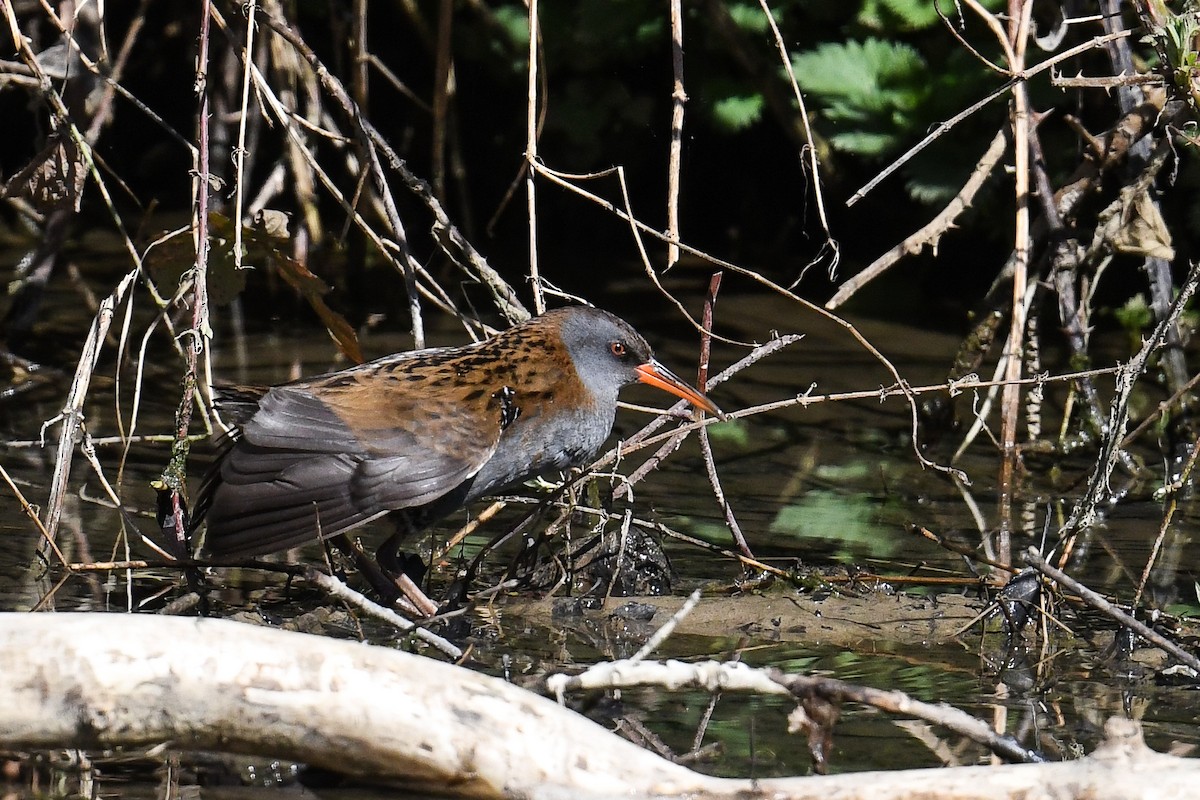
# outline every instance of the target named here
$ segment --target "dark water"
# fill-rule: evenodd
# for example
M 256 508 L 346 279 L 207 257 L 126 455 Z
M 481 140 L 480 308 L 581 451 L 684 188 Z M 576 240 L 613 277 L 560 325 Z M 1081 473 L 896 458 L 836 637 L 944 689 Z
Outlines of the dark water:
M 873 398 L 794 407 L 715 426 L 710 430 L 724 488 L 755 555 L 780 567 L 853 565 L 880 575 L 962 577 L 963 586 L 919 591 L 973 591 L 962 560 L 907 531 L 911 522 L 972 545 L 980 541 L 974 506 L 987 531 L 996 528 L 996 449 L 985 433 L 956 463 L 973 482 L 963 489 L 935 470 L 921 468 L 912 450 L 907 405 Z M 739 657 L 752 664 L 823 674 L 871 686 L 900 689 L 926 701 L 950 703 L 985 719 L 1000 718 L 1023 743 L 1058 758 L 1093 748 L 1107 716 L 1129 713 L 1143 720 L 1151 747 L 1188 752 L 1200 741 L 1196 693 L 1155 683 L 1151 673 L 1116 668 L 1101 659 L 1101 645 L 1057 636 L 1049 664 L 1034 650 L 1028 666 L 1002 671 L 1004 655 L 969 633 L 954 643 L 920 647 L 867 636 L 853 645 L 807 647 L 714 631 L 712 636 L 676 636 L 661 653 L 678 658 Z M 153 480 L 161 473 L 170 452 L 167 442 L 139 440 L 125 448 L 116 415 L 139 436 L 169 436 L 179 395 L 180 362 L 144 291 L 135 287 L 126 356 L 118 370 L 115 343 L 104 347 L 85 414 L 104 474 L 142 529 L 153 530 Z M 844 332 L 775 297 L 724 297 L 718 307 L 718 328 L 730 336 L 763 341 L 774 331 L 805 333 L 806 338 L 713 391 L 713 398 L 728 411 L 792 397 L 813 387 L 813 394 L 875 389 L 893 382 L 889 374 Z M 1 462 L 25 498 L 39 508 L 47 502 L 58 428 L 47 427 L 45 447 L 37 445 L 42 425 L 61 409 L 91 314 L 79 290 L 63 281 L 52 288 L 33 351 L 45 369 L 33 384 L 18 379 L 0 404 Z M 0 505 L 0 608 L 111 611 L 157 607 L 179 591 L 177 575 L 167 569 L 65 576 L 38 556 L 39 535 L 6 487 Z M 259 307 L 244 310 L 240 335 L 227 308 L 215 311 L 214 369 L 223 381 L 271 383 L 339 366 L 326 334 L 314 323 Z M 765 777 L 808 772 L 810 764 L 803 739 L 785 734 L 789 703 L 727 696 L 718 701 L 702 745 L 719 740 L 723 748 L 698 767 L 721 774 Z M 836 771 L 975 763 L 987 758 L 983 750 L 921 723 L 895 721 L 878 712 L 847 706 L 836 729 L 830 769 Z M 1088 535 L 1072 574 L 1128 600 L 1163 517 L 1152 485 L 1118 475 L 1113 482 L 1128 495 Z M 514 619 L 500 629 L 475 619 L 462 639 L 476 644 L 481 664 L 498 673 L 503 659 L 533 675 L 632 652 L 638 642 L 613 645 L 569 626 L 550 630 Z M 673 529 L 727 548 L 732 545 L 693 440 L 635 491 L 637 513 L 650 514 Z M 76 452 L 58 542 L 70 562 L 151 556 L 142 544 L 120 542 L 121 520 L 92 467 Z M 589 713 L 612 726 L 621 720 L 643 724 L 678 754 L 690 750 L 708 695 L 626 691 L 619 703 L 590 703 Z M 942 382 L 958 338 L 904 322 L 857 322 L 912 385 Z M 1087 452 L 1052 464 L 1031 464 L 1020 493 L 1032 516 L 1018 546 L 1039 542 L 1048 513 L 1054 528 L 1092 466 Z M 220 612 L 267 608 L 278 621 L 328 605 L 328 599 L 302 589 L 286 592 L 275 577 L 249 573 L 219 573 L 213 595 Z M 1172 610 L 1196 606 L 1196 511 L 1185 502 L 1167 537 L 1153 595 Z M 735 562 L 668 539 L 678 591 L 706 583 L 726 585 L 741 575 Z M 695 338 L 682 326 L 640 317 L 626 296 L 615 302 L 658 348 L 660 358 L 686 376 L 695 357 Z M 95 250 L 80 264 L 92 290 L 103 296 L 111 287 L 114 260 Z M 371 357 L 408 346 L 404 333 L 385 324 L 363 339 Z M 139 347 L 150 325 L 136 424 L 132 413 Z M 717 344 L 713 359 L 717 370 L 741 356 L 744 350 Z M 946 463 L 962 434 L 952 434 L 927 452 Z M 618 434 L 629 435 L 645 418 L 629 410 L 620 414 Z M 1050 420 L 1064 400 L 1064 390 L 1052 386 L 1046 400 Z M 201 475 L 209 447 L 197 442 L 191 474 Z M 440 325 L 435 340 L 462 343 L 461 331 Z M 657 403 L 654 393 L 630 392 L 630 401 Z M 970 414 L 970 396 L 959 400 L 962 416 Z M 14 255 L 0 251 L 0 263 L 12 264 Z M 1139 453 L 1152 466 L 1158 453 Z M 125 323 L 119 308 L 113 334 Z M 662 306 L 645 297 L 642 308 Z

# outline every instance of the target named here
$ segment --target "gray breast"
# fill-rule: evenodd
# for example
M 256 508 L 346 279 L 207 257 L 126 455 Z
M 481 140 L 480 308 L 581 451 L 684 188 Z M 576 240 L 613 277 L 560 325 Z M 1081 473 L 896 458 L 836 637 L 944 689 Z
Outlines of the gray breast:
M 597 409 L 547 410 L 538 420 L 520 415 L 502 434 L 494 455 L 480 470 L 469 491 L 468 501 L 494 494 L 548 472 L 584 465 L 593 459 L 611 433 L 615 416 L 615 407 L 609 407 L 607 413 L 597 413 Z

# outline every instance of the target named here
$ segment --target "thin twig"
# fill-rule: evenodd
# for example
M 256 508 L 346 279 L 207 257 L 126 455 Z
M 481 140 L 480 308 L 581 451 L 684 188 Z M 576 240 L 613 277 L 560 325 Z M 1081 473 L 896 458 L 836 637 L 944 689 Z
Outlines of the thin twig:
M 538 0 L 528 0 L 528 25 L 529 29 L 526 125 L 526 162 L 531 165 L 536 164 L 538 159 L 538 131 L 537 120 L 538 98 L 538 67 L 540 32 Z M 538 248 L 535 169 L 527 169 L 526 176 L 527 206 L 529 238 L 529 277 L 534 299 L 535 312 L 539 314 L 546 310 L 541 282 L 538 258 Z
M 1200 275 L 1200 261 L 1192 266 L 1171 307 L 1139 350 L 1127 364 L 1117 370 L 1116 393 L 1112 400 L 1100 451 L 1086 490 L 1076 502 L 1067 520 L 1059 532 L 1060 541 L 1072 535 L 1081 528 L 1090 525 L 1094 517 L 1096 507 L 1108 492 L 1109 479 L 1118 460 L 1121 446 L 1129 419 L 1129 404 L 1138 379 L 1146 370 L 1150 357 L 1166 340 L 1169 327 L 1175 325 L 1184 308 L 1196 290 Z
M 1001 130 L 995 136 L 968 179 L 952 200 L 928 223 L 880 256 L 865 268 L 843 282 L 835 293 L 825 304 L 826 309 L 833 310 L 843 304 L 860 289 L 906 256 L 918 254 L 927 247 L 935 249 L 942 236 L 953 227 L 958 217 L 968 209 L 977 194 L 1006 151 L 1008 136 L 1005 130 Z
M 611 597 L 624 564 L 628 545 L 628 536 L 632 520 L 632 508 L 626 508 L 619 530 L 619 538 L 617 551 L 613 560 L 613 567 L 610 572 L 609 580 L 605 589 L 603 596 L 604 601 L 608 601 Z
M 305 580 L 319 587 L 330 595 L 394 626 L 404 633 L 410 635 L 432 646 L 452 659 L 459 659 L 464 651 L 447 640 L 411 622 L 390 609 L 376 603 L 335 578 L 314 568 L 308 568 L 304 574 Z
M 1023 555 L 1025 562 L 1070 591 L 1076 594 L 1087 604 L 1129 628 L 1139 636 L 1191 668 L 1200 674 L 1200 659 L 1131 616 L 1100 595 L 1048 563 L 1041 556 L 1032 546 Z
M 242 53 L 243 64 L 241 105 L 238 126 L 237 145 L 234 152 L 235 176 L 235 200 L 233 220 L 235 233 L 234 252 L 235 269 L 241 269 L 243 253 L 242 240 L 242 226 L 245 183 L 246 130 L 249 113 L 249 100 L 252 70 L 248 66 L 253 61 L 254 47 L 254 35 L 257 28 L 255 17 L 256 0 L 247 0 L 244 7 L 247 20 L 245 44 Z
M 737 692 L 771 696 L 791 696 L 799 698 L 815 695 L 833 702 L 857 702 L 891 713 L 915 717 L 950 729 L 988 747 L 994 752 L 1011 761 L 1033 763 L 1045 761 L 1040 754 L 1022 747 L 1012 737 L 998 735 L 984 722 L 946 704 L 933 704 L 920 701 L 903 692 L 876 689 L 825 677 L 784 673 L 777 669 L 757 669 L 740 662 L 708 662 L 688 663 L 672 660 L 661 662 L 623 660 L 597 664 L 577 675 L 554 674 L 545 679 L 547 692 L 562 701 L 568 691 L 621 689 L 642 686 L 666 687 L 673 690 L 694 689 L 710 692 Z
M 446 196 L 446 146 L 449 128 L 450 101 L 454 90 L 454 72 L 452 52 L 452 36 L 454 20 L 454 4 L 452 0 L 439 0 L 437 19 L 432 112 L 431 149 L 431 182 L 434 195 L 444 201 Z
M 727 414 L 728 419 L 738 419 L 797 406 L 805 407 L 816 404 L 875 398 L 881 400 L 909 395 L 918 396 L 931 393 L 948 391 L 955 395 L 966 390 L 990 387 L 1002 387 L 1006 381 L 1000 379 L 987 381 L 979 380 L 966 380 L 942 384 L 900 387 L 895 385 L 878 389 L 822 394 L 806 392 L 788 399 L 745 407 Z M 1046 375 L 1024 378 L 1018 382 L 1022 385 L 1074 381 L 1083 376 L 1091 377 L 1118 373 L 1122 368 L 1112 367 L 1070 373 L 1054 376 Z M 706 419 L 703 424 L 712 424 L 720 420 Z M 625 449 L 630 449 L 627 441 Z M 662 441 L 660 436 L 656 441 Z
M 55 418 L 44 423 L 43 430 L 55 422 L 60 422 L 59 440 L 49 499 L 44 514 L 47 542 L 55 540 L 71 468 L 71 455 L 83 425 L 84 417 L 83 409 L 94 370 L 100 355 L 101 345 L 107 334 L 112 318 L 115 304 L 121 300 L 138 276 L 138 270 L 133 270 L 125 275 L 112 294 L 103 300 L 85 341 L 67 399 L 61 411 Z
M 16 498 L 26 516 L 33 522 L 46 545 L 52 550 L 60 562 L 65 566 L 68 562 L 40 518 L 37 514 L 37 510 L 30 504 L 2 464 L 0 464 L 0 474 Z
M 825 234 L 825 240 L 814 262 L 823 256 L 826 249 L 831 252 L 828 273 L 831 278 L 835 275 L 840 259 L 840 246 L 832 234 L 826 212 L 823 191 L 821 187 L 819 157 L 814 143 L 814 138 L 803 95 L 799 88 L 788 51 L 767 0 L 759 0 L 760 6 L 772 32 L 773 38 L 798 106 L 807 144 L 805 146 L 809 162 L 810 177 L 816 202 L 819 219 Z
M 1200 438 L 1192 443 L 1186 462 L 1178 475 L 1166 488 L 1169 497 L 1158 532 L 1137 585 L 1137 589 L 1131 605 L 1134 609 L 1140 605 L 1142 594 L 1149 580 L 1152 569 L 1156 562 L 1172 520 L 1178 508 L 1180 490 L 1191 483 L 1191 477 L 1200 454 Z
M 722 510 L 728 528 L 739 550 L 750 559 L 754 557 L 721 484 L 707 427 L 702 427 L 699 432 L 699 440 L 706 471 L 715 499 Z M 706 298 L 703 316 L 703 324 L 706 332 L 701 341 L 701 360 L 698 372 L 698 385 L 703 386 L 707 384 L 711 338 L 706 333 L 712 328 L 714 308 L 721 280 L 722 273 L 718 272 L 713 275 Z
M 966 109 L 934 127 L 923 139 L 890 164 L 850 197 L 846 203 L 847 207 L 854 204 L 902 166 L 959 123 L 996 99 L 1004 95 L 1015 86 L 1024 82 L 1059 63 L 1089 50 L 1102 47 L 1109 42 L 1131 36 L 1134 32 L 1127 30 L 1101 36 L 1058 54 L 1030 69 L 1022 70 L 1014 74 L 1002 85 Z
M 208 56 L 210 40 L 211 0 L 204 0 L 201 7 L 200 48 L 196 64 L 195 89 L 198 95 L 196 159 L 192 184 L 192 224 L 195 258 L 192 274 L 192 326 L 186 333 L 190 339 L 185 351 L 185 369 L 182 392 L 175 419 L 176 440 L 172 445 L 169 463 L 163 471 L 161 479 L 170 493 L 171 527 L 176 539 L 169 545 L 177 557 L 187 556 L 188 530 L 183 493 L 185 489 L 186 461 L 190 446 L 189 433 L 198 373 L 198 356 L 207 350 L 213 334 L 209 322 L 207 280 L 210 249 L 209 232 L 209 216 L 210 172 Z
M 646 658 L 658 648 L 674 631 L 682 620 L 687 617 L 699 602 L 701 597 L 702 591 L 698 588 L 691 593 L 676 613 L 654 633 L 633 656 L 628 659 L 629 663 L 635 664 Z
M 1013 105 L 1012 128 L 1013 132 L 1015 209 L 1012 287 L 1009 318 L 1009 338 L 1005 349 L 1006 363 L 1001 408 L 999 498 L 999 526 L 996 543 L 997 557 L 1001 563 L 1011 563 L 1012 506 L 1019 453 L 1016 444 L 1020 410 L 1021 387 L 1019 383 L 1024 365 L 1021 357 L 1025 333 L 1027 276 L 1031 244 L 1029 202 L 1030 173 L 1029 164 L 1030 112 L 1027 88 L 1023 83 L 1013 86 Z M 1010 68 L 1017 74 L 1024 68 L 1033 0 L 1021 0 L 1019 19 L 1010 20 Z

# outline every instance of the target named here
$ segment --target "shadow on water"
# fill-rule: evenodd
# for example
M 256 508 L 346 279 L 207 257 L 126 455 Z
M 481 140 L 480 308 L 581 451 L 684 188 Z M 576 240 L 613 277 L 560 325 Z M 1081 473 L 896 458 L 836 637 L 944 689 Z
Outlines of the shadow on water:
M 897 589 L 929 601 L 928 614 L 936 614 L 938 594 L 968 605 L 965 621 L 985 605 L 963 559 L 910 532 L 915 523 L 974 549 L 995 523 L 996 450 L 986 434 L 955 462 L 974 482 L 968 490 L 916 462 L 907 405 L 872 398 L 816 403 L 712 426 L 711 435 L 725 492 L 756 556 L 785 570 L 813 569 L 798 591 L 778 583 L 760 590 L 785 611 L 760 613 L 733 589 L 742 572 L 736 562 L 670 537 L 664 543 L 675 574 L 669 608 L 694 586 L 709 587 L 708 614 L 666 643 L 660 654 L 682 659 L 732 658 L 907 692 L 922 700 L 954 704 L 982 718 L 997 719 L 1026 745 L 1063 758 L 1093 749 L 1108 715 L 1142 718 L 1152 748 L 1188 753 L 1198 744 L 1196 693 L 1153 682 L 1149 653 L 1117 668 L 1102 658 L 1112 627 L 1061 608 L 1078 638 L 1056 632 L 1044 650 L 1005 652 L 1000 634 L 981 635 L 981 625 L 934 641 L 898 638 L 891 623 Z M 720 697 L 703 737 L 696 732 L 710 705 L 709 695 L 638 690 L 577 701 L 593 718 L 680 755 L 701 745 L 698 768 L 720 774 L 766 777 L 807 772 L 811 764 L 802 738 L 785 734 L 790 704 L 764 699 Z M 553 671 L 632 654 L 671 611 L 637 623 L 589 610 L 526 597 L 481 609 L 455 632 L 485 668 L 524 684 Z M 795 307 L 764 296 L 722 298 L 717 315 L 727 335 L 762 340 L 774 329 L 805 332 L 806 338 L 712 392 L 727 410 L 813 393 L 871 390 L 892 383 L 887 371 L 840 330 L 796 315 Z M 179 589 L 179 575 L 164 569 L 65 576 L 39 555 L 37 531 L 6 489 L 0 508 L 0 609 L 117 611 L 158 608 Z M 61 288 L 40 337 L 45 374 L 21 379 L 41 381 L 0 402 L 4 466 L 31 504 L 47 502 L 57 429 L 48 427 L 46 447 L 36 445 L 43 426 L 61 407 L 90 313 L 69 288 Z M 369 620 L 358 619 L 314 591 L 257 571 L 226 570 L 209 577 L 217 614 L 388 644 L 397 637 Z M 982 749 L 926 725 L 848 706 L 836 727 L 832 771 L 977 763 L 987 758 Z M 251 330 L 238 339 L 219 329 L 214 360 L 217 375 L 235 382 L 273 383 L 334 368 L 328 336 L 314 326 L 272 325 L 246 314 Z M 1125 500 L 1090 531 L 1072 568 L 1076 576 L 1129 599 L 1163 517 L 1152 487 L 1130 483 Z M 149 486 L 167 462 L 169 441 L 141 441 L 123 452 L 114 418 L 112 347 L 97 369 L 86 420 L 107 473 L 143 531 L 153 531 L 154 494 Z M 729 549 L 732 545 L 694 440 L 635 491 L 638 510 L 674 531 Z M 140 543 L 117 543 L 121 520 L 86 461 L 76 455 L 58 543 L 69 561 L 89 562 L 150 555 Z M 914 385 L 941 383 L 958 343 L 954 337 L 909 325 L 863 321 L 860 328 Z M 1018 545 L 1039 544 L 1048 514 L 1052 530 L 1092 467 L 1087 456 L 1031 465 L 1022 490 L 1028 514 Z M 150 344 L 136 434 L 169 437 L 178 396 L 178 361 L 157 335 Z M 1153 580 L 1154 597 L 1166 607 L 1195 602 L 1195 508 L 1182 507 Z M 686 376 L 694 359 L 694 337 L 667 337 L 637 315 L 662 360 Z M 863 600 L 850 632 L 836 632 L 828 611 L 835 596 Z M 241 765 L 233 772 L 266 783 L 292 781 L 290 768 Z M 375 356 L 407 346 L 401 333 L 374 332 L 363 349 Z M 457 558 L 474 554 L 490 532 L 452 553 L 434 583 L 449 581 Z M 948 460 L 962 433 L 953 433 L 927 451 L 938 462 Z M 619 436 L 641 427 L 636 413 L 626 410 L 618 420 Z M 713 365 L 730 364 L 742 351 L 717 345 Z M 211 447 L 197 443 L 191 470 L 198 477 Z M 462 342 L 461 333 L 445 327 L 433 335 L 444 342 Z M 320 564 L 322 553 L 313 546 L 293 555 Z M 974 396 L 959 398 L 959 416 L 968 419 Z M 128 420 L 131 388 L 121 386 L 122 414 Z M 789 606 L 803 607 L 804 623 L 788 622 Z M 489 564 L 495 578 L 505 567 L 503 550 Z M 522 513 L 512 510 L 495 521 L 497 531 Z M 1051 386 L 1046 404 L 1064 403 L 1063 392 Z M 634 391 L 631 402 L 656 399 Z M 853 580 L 865 572 L 884 580 Z

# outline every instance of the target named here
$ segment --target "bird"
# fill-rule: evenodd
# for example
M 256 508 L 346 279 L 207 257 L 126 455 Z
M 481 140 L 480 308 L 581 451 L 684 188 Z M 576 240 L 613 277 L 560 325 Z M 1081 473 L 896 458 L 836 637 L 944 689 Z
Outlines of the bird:
M 227 386 L 216 390 L 218 406 L 233 422 L 198 492 L 190 529 L 206 524 L 203 552 L 220 558 L 260 556 L 344 534 L 386 515 L 400 513 L 404 523 L 389 541 L 396 549 L 406 537 L 477 500 L 508 491 L 532 479 L 591 462 L 612 432 L 620 389 L 638 382 L 662 389 L 711 414 L 724 417 L 717 405 L 657 361 L 647 341 L 628 323 L 611 313 L 584 304 L 550 310 L 477 343 L 396 353 L 356 366 L 271 387 Z

